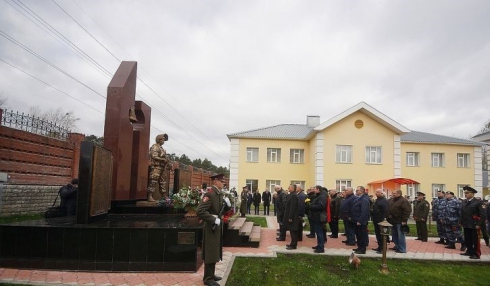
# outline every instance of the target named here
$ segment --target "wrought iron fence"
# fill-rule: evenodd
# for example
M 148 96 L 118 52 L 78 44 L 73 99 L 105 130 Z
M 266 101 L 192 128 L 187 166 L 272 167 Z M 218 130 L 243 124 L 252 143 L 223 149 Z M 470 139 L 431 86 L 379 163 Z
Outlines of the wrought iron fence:
M 69 130 L 56 123 L 46 121 L 39 117 L 35 117 L 28 114 L 11 111 L 4 109 L 2 113 L 1 125 L 16 129 L 21 130 L 45 136 L 62 140 L 67 140 L 68 136 Z

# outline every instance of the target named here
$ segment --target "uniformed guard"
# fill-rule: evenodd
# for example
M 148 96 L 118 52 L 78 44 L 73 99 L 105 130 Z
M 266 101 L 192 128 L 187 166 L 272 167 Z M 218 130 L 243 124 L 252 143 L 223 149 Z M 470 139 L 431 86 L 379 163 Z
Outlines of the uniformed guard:
M 204 285 L 210 285 L 214 286 L 219 285 L 216 281 L 223 279 L 215 275 L 215 266 L 218 261 L 222 259 L 222 227 L 221 220 L 219 216 L 226 212 L 231 206 L 230 200 L 222 194 L 221 190 L 225 182 L 224 175 L 220 174 L 211 177 L 213 186 L 205 193 L 202 200 L 197 209 L 197 214 L 200 219 L 204 221 L 203 238 L 203 246 L 204 274 L 203 279 Z
M 477 192 L 473 187 L 466 186 L 463 188 L 466 200 L 462 203 L 461 218 L 461 224 L 464 229 L 464 240 L 467 248 L 466 252 L 460 254 L 462 255 L 469 256 L 470 259 L 480 259 L 481 252 L 480 245 L 480 241 L 479 234 L 481 234 L 481 230 L 484 226 L 485 222 L 486 211 L 485 206 L 481 200 L 477 200 L 474 196 Z
M 413 217 L 416 222 L 417 236 L 416 240 L 420 240 L 424 242 L 428 241 L 427 219 L 430 208 L 429 204 L 425 198 L 425 194 L 421 192 L 417 192 L 417 198 L 414 207 Z
M 441 190 L 439 190 L 437 194 L 439 196 L 433 202 L 432 214 L 433 218 L 437 223 L 437 230 L 440 240 L 435 243 L 437 244 L 447 244 L 447 237 L 445 227 L 443 221 L 446 202 L 445 196 L 445 192 Z
M 457 242 L 461 243 L 460 251 L 465 251 L 466 248 L 461 230 L 460 221 L 460 217 L 462 202 L 456 199 L 453 192 L 446 192 L 446 200 L 447 200 L 445 213 L 444 218 L 444 224 L 446 228 L 446 232 L 448 241 L 448 245 L 444 248 L 452 249 L 456 249 L 455 244 Z

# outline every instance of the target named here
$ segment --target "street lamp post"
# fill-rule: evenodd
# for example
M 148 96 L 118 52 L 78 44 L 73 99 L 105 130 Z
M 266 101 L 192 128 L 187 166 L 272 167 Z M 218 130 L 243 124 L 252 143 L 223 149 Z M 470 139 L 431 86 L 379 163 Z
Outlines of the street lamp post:
M 380 270 L 380 272 L 384 274 L 388 274 L 389 272 L 388 267 L 386 263 L 387 243 L 387 238 L 390 234 L 392 225 L 388 222 L 385 220 L 377 224 L 381 227 L 381 233 L 383 236 L 383 249 L 382 264 Z

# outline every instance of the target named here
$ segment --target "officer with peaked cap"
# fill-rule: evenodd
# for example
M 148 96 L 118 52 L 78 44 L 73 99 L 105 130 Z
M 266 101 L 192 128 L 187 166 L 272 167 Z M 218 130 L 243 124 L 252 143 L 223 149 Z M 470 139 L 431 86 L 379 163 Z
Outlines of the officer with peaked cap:
M 417 238 L 416 240 L 420 240 L 424 242 L 428 242 L 428 237 L 427 220 L 430 208 L 429 204 L 425 198 L 425 194 L 421 192 L 417 192 L 417 198 L 415 202 L 414 208 L 413 217 L 416 222 Z
M 223 207 L 225 212 L 231 208 L 231 201 L 220 192 L 225 182 L 225 178 L 223 174 L 210 176 L 213 186 L 204 195 L 202 200 L 197 209 L 197 214 L 200 219 L 204 221 L 203 241 L 204 274 L 203 279 L 204 285 L 210 285 L 214 286 L 219 285 L 216 281 L 223 279 L 215 275 L 215 266 L 218 261 L 222 259 L 222 223 L 219 216 Z
M 480 245 L 480 239 L 478 236 L 478 234 L 485 225 L 486 213 L 485 206 L 481 200 L 477 200 L 474 196 L 477 191 L 473 188 L 469 186 L 463 187 L 466 200 L 463 202 L 461 212 L 461 224 L 464 229 L 464 239 L 466 246 L 466 252 L 460 254 L 462 255 L 469 256 L 470 259 L 480 259 L 481 252 Z

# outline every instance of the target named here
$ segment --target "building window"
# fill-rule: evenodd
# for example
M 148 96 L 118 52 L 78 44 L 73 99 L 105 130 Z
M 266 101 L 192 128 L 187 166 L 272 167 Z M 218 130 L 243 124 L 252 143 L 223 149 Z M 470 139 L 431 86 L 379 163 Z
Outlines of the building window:
M 339 163 L 352 163 L 352 146 L 348 145 L 337 145 L 336 148 L 336 162 Z
M 432 153 L 432 167 L 444 167 L 444 153 Z
M 371 164 L 381 164 L 382 162 L 382 156 L 381 147 L 377 146 L 369 146 L 367 147 L 366 148 L 366 163 Z
M 458 184 L 457 187 L 457 194 L 456 194 L 458 198 L 463 199 L 465 198 L 464 193 L 463 187 L 467 186 L 468 185 L 470 184 Z
M 410 196 L 410 198 L 416 198 L 416 194 L 419 190 L 419 184 L 407 184 L 406 186 L 406 190 L 407 196 Z
M 304 149 L 290 149 L 290 163 L 297 164 L 304 163 Z
M 432 197 L 435 198 L 433 197 L 438 197 L 437 194 L 440 191 L 444 191 L 445 189 L 445 185 L 443 184 L 432 184 Z
M 258 180 L 251 179 L 247 179 L 246 181 L 246 185 L 250 191 L 255 192 L 258 188 Z
M 305 181 L 291 181 L 290 184 L 293 185 L 300 185 L 304 191 L 305 187 Z
M 279 148 L 267 148 L 267 162 L 270 162 L 277 163 L 281 162 L 281 149 Z
M 351 180 L 336 180 L 336 189 L 337 191 L 341 191 L 346 190 L 344 189 L 348 187 L 352 187 L 352 185 Z
M 468 154 L 458 153 L 457 156 L 457 162 L 458 168 L 469 168 L 470 160 L 470 155 Z
M 266 180 L 266 188 L 268 188 L 271 192 L 273 191 L 275 186 L 281 184 L 281 181 L 279 180 Z
M 258 160 L 259 148 L 255 148 L 247 147 L 247 162 L 258 162 Z
M 417 152 L 407 152 L 406 155 L 407 155 L 406 160 L 406 165 L 408 166 L 412 166 L 416 167 L 419 166 L 419 153 Z

